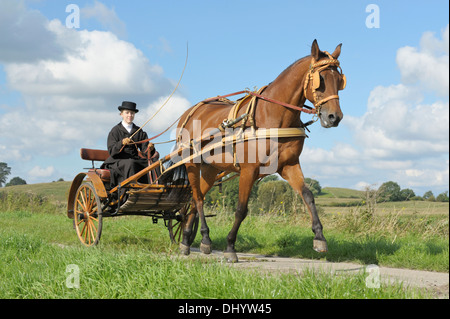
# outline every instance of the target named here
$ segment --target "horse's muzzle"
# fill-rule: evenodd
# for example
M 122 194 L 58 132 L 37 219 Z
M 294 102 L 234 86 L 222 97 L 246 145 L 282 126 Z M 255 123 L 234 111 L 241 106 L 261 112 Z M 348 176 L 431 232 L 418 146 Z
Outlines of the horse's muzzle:
M 342 119 L 343 118 L 343 114 L 340 112 L 334 112 L 330 113 L 326 112 L 322 112 L 320 116 L 321 124 L 323 127 L 328 128 L 333 127 L 337 127 Z

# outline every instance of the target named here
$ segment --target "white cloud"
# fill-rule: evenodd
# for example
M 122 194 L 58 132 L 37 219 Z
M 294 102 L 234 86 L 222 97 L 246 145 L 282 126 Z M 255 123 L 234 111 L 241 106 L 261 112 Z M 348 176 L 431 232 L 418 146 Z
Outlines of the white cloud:
M 418 82 L 423 86 L 443 96 L 448 96 L 449 80 L 449 24 L 442 33 L 442 39 L 438 39 L 430 32 L 425 32 L 422 36 L 419 49 L 408 46 L 398 49 L 396 61 L 401 73 L 402 81 L 407 84 L 414 84 Z
M 47 20 L 40 12 L 33 10 L 28 10 L 24 5 L 22 1 L 10 0 L 2 0 L 0 4 L 0 62 L 35 62 L 42 59 L 51 59 L 58 60 L 63 57 L 63 51 L 56 42 L 56 36 L 47 26 Z
M 32 179 L 37 178 L 48 177 L 52 176 L 55 172 L 55 168 L 53 166 L 49 166 L 45 168 L 42 168 L 38 166 L 34 166 L 28 173 L 29 175 Z
M 99 21 L 104 28 L 109 31 L 113 32 L 118 36 L 122 38 L 126 37 L 126 26 L 124 22 L 120 20 L 120 19 L 116 13 L 114 7 L 110 9 L 102 3 L 96 0 L 92 6 L 87 6 L 81 9 L 81 13 L 82 19 L 89 19 L 93 18 Z
M 15 89 L 25 94 L 47 95 L 52 94 L 74 96 L 112 94 L 157 94 L 163 89 L 169 87 L 168 81 L 163 78 L 161 67 L 151 65 L 146 57 L 130 43 L 118 39 L 114 34 L 107 32 L 66 29 L 59 20 L 54 20 L 48 23 L 49 29 L 53 31 L 65 55 L 65 60 L 42 60 L 37 63 L 8 63 L 5 68 L 11 88 Z M 66 40 L 70 38 L 70 43 Z
M 438 156 L 449 152 L 448 140 L 449 132 L 449 105 L 448 98 L 449 94 L 448 81 L 449 76 L 448 65 L 448 49 L 443 50 L 443 44 L 448 43 L 448 25 L 443 33 L 444 39 L 436 39 L 429 33 L 425 33 L 422 38 L 420 50 L 409 47 L 400 48 L 397 53 L 397 61 L 402 77 L 402 83 L 385 87 L 380 86 L 373 89 L 369 96 L 366 114 L 359 118 L 348 116 L 345 121 L 355 134 L 355 140 L 364 150 L 365 155 L 373 159 L 388 161 L 404 161 L 409 159 Z M 423 97 L 424 91 L 431 92 L 437 98 L 431 103 L 423 103 Z M 419 86 L 415 86 L 418 82 Z
M 167 102 L 161 111 L 150 121 L 145 129 L 157 133 L 164 130 L 169 126 L 180 116 L 189 108 L 193 105 L 186 99 L 178 95 L 174 94 L 168 101 L 167 100 L 169 96 L 163 96 L 151 103 L 148 107 L 144 108 L 142 118 L 147 119 L 153 117 L 161 106 L 167 101 Z M 144 120 L 141 122 L 145 122 Z
M 58 20 L 49 21 L 37 11 L 31 11 L 19 3 L 8 1 L 0 3 L 0 17 L 7 11 L 9 20 L 20 21 L 33 17 L 33 24 L 26 23 L 13 24 L 9 31 L 36 35 L 27 48 L 28 56 L 15 59 L 13 54 L 7 55 L 0 50 L 0 61 L 5 61 L 4 68 L 9 88 L 21 93 L 25 105 L 15 108 L 5 107 L 6 112 L 0 115 L 0 149 L 7 149 L 7 152 L 0 154 L 0 160 L 17 161 L 30 160 L 34 155 L 53 156 L 65 155 L 75 148 L 94 146 L 98 141 L 105 141 L 109 130 L 120 121 L 117 108 L 123 100 L 135 101 L 140 109 L 151 108 L 162 100 L 173 88 L 173 82 L 166 78 L 161 67 L 153 64 L 131 43 L 121 40 L 111 32 L 68 29 Z M 84 14 L 101 19 L 115 21 L 113 11 L 107 12 L 107 8 L 97 1 L 92 8 L 85 8 Z M 151 131 L 170 125 L 174 120 L 172 112 L 164 112 L 157 118 L 157 123 L 150 127 Z M 174 96 L 166 107 L 177 111 L 186 108 L 189 102 L 181 96 Z M 0 36 L 0 48 L 9 47 L 15 52 L 19 52 L 21 47 L 14 38 Z M 43 55 L 40 50 L 34 51 L 35 42 L 41 43 L 42 48 L 55 46 L 59 55 Z M 45 30 L 45 32 L 32 33 L 35 30 Z M 145 116 L 138 118 L 145 120 Z

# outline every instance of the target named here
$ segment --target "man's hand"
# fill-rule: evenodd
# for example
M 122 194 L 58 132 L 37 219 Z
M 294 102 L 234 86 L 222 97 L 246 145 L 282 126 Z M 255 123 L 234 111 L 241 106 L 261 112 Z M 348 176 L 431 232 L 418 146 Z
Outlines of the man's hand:
M 155 148 L 153 143 L 149 143 L 148 148 L 148 149 L 151 153 Z
M 122 145 L 127 145 L 131 143 L 133 141 L 129 138 L 124 138 L 122 141 Z

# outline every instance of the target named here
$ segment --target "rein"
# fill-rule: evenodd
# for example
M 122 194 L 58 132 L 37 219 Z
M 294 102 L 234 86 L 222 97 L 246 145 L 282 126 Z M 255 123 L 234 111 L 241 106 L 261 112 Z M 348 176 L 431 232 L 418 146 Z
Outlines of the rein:
M 244 90 L 237 92 L 228 94 L 209 98 L 203 101 L 205 103 L 211 102 L 223 99 L 232 96 L 244 94 L 251 95 L 263 100 L 289 108 L 310 114 L 316 114 L 316 110 L 304 105 L 304 107 L 301 107 L 286 103 L 273 99 L 262 96 L 262 95 L 250 90 Z
M 307 95 L 307 90 L 309 82 L 312 82 L 311 88 L 314 102 L 314 108 L 304 105 L 302 107 L 280 101 L 260 95 L 261 90 L 257 91 L 252 91 L 248 89 L 224 95 L 217 96 L 206 99 L 196 105 L 186 119 L 182 127 L 186 124 L 192 114 L 200 106 L 211 102 L 223 100 L 229 97 L 244 94 L 272 103 L 288 108 L 309 114 L 319 115 L 320 113 L 321 106 L 328 101 L 334 99 L 339 99 L 339 95 L 331 95 L 319 100 L 318 99 L 316 91 L 320 86 L 320 72 L 333 65 L 339 68 L 340 72 L 343 77 L 343 82 L 339 88 L 339 90 L 343 90 L 346 84 L 346 80 L 345 76 L 342 72 L 339 61 L 326 51 L 322 51 L 327 55 L 329 59 L 316 62 L 314 58 L 311 59 L 311 63 L 305 80 L 303 88 L 305 99 Z M 147 142 L 160 136 L 169 130 L 180 118 L 179 118 L 165 130 L 159 134 L 151 138 L 137 142 L 129 143 L 132 144 L 137 144 Z M 179 81 L 175 89 L 166 101 L 156 113 L 158 113 L 167 102 L 176 90 L 183 76 L 187 61 L 187 56 L 186 58 L 186 63 Z M 305 127 L 313 123 L 318 119 L 306 123 Z M 140 129 L 152 119 L 156 114 L 146 122 Z M 247 117 L 240 119 L 245 121 Z
M 283 102 L 263 96 L 255 91 L 248 90 L 250 89 L 237 92 L 209 98 L 202 102 L 206 103 L 224 99 L 233 96 L 243 94 L 251 95 L 257 98 L 292 109 L 311 114 L 319 114 L 321 105 L 332 99 L 339 99 L 339 95 L 331 95 L 320 100 L 318 100 L 316 90 L 320 85 L 320 72 L 332 65 L 337 66 L 340 70 L 340 72 L 343 76 L 343 85 L 338 89 L 341 90 L 345 89 L 346 79 L 342 72 L 339 61 L 332 56 L 326 51 L 323 52 L 328 55 L 329 59 L 316 62 L 313 57 L 305 80 L 303 88 L 305 99 L 307 95 L 307 88 L 310 81 L 312 82 L 312 91 L 314 102 L 314 108 L 311 108 L 305 105 L 302 107 Z

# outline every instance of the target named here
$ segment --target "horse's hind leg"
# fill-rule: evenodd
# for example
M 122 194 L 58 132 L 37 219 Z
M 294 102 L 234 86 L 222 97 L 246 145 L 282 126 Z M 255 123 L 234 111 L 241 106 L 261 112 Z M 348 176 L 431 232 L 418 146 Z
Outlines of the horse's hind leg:
M 196 210 L 199 215 L 201 226 L 200 231 L 202 235 L 202 240 L 200 245 L 200 249 L 203 253 L 207 254 L 211 253 L 211 240 L 209 236 L 209 228 L 207 225 L 203 208 L 204 196 L 211 188 L 214 185 L 215 179 L 219 171 L 211 166 L 202 164 L 202 166 L 193 164 L 186 164 L 189 179 L 192 189 L 192 194 L 195 207 L 193 207 L 192 216 L 194 216 Z M 192 223 L 187 222 L 188 226 L 183 230 L 183 240 L 180 246 L 181 252 L 187 255 L 189 254 L 189 246 L 188 239 L 192 231 Z
M 247 214 L 248 210 L 248 202 L 252 187 L 256 179 L 257 175 L 254 170 L 246 170 L 242 169 L 240 174 L 239 183 L 239 197 L 238 204 L 235 215 L 235 220 L 232 228 L 227 237 L 227 248 L 224 255 L 228 262 L 238 262 L 238 258 L 235 249 L 235 244 L 239 228 L 242 222 L 245 218 Z
M 319 252 L 327 252 L 327 243 L 322 231 L 323 229 L 322 225 L 319 219 L 315 204 L 314 197 L 312 193 L 305 184 L 303 174 L 300 167 L 299 162 L 295 165 L 287 165 L 282 168 L 280 174 L 292 187 L 302 198 L 308 209 L 312 222 L 312 229 L 315 235 L 313 243 L 313 249 Z

